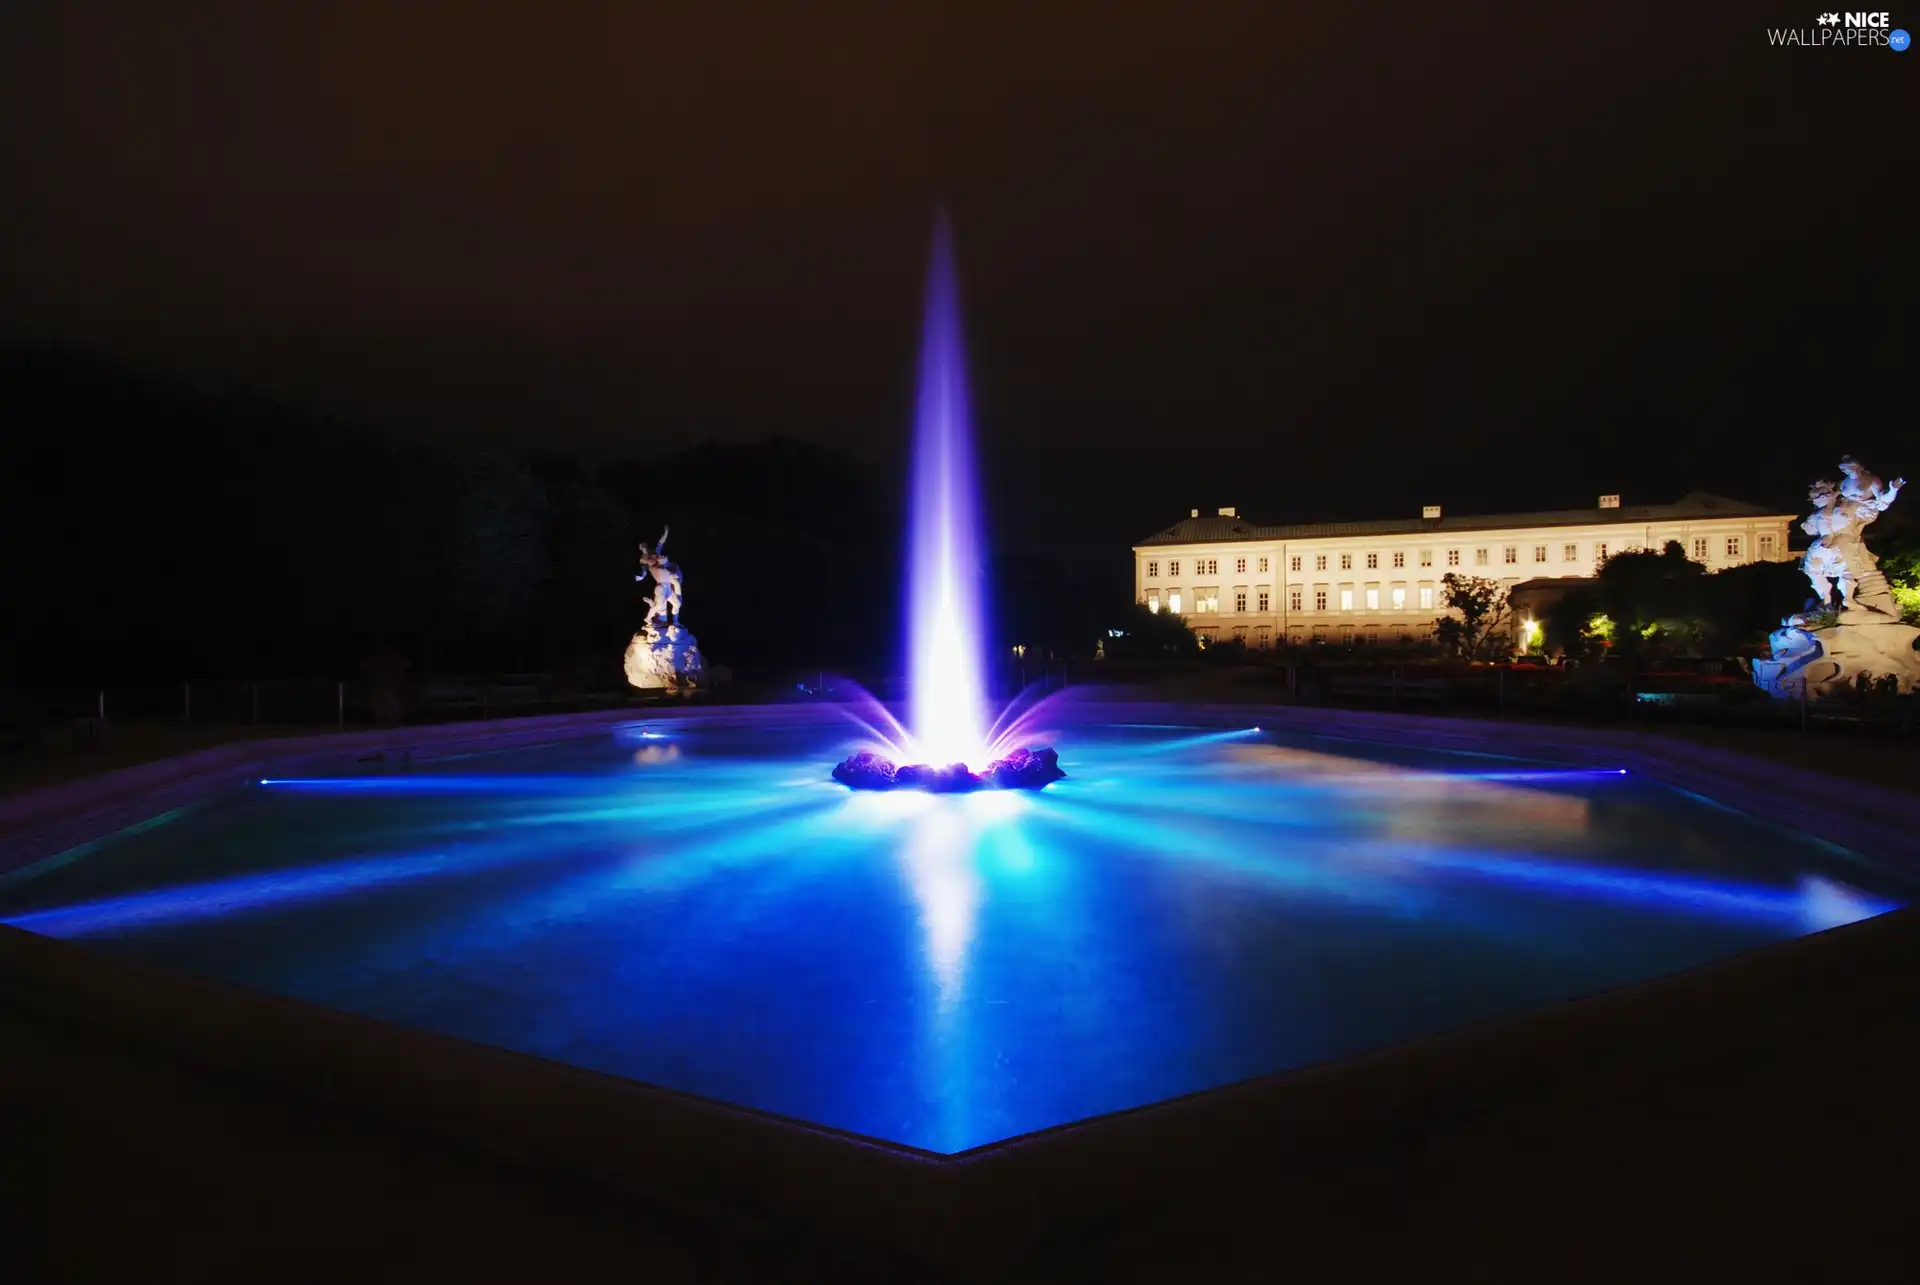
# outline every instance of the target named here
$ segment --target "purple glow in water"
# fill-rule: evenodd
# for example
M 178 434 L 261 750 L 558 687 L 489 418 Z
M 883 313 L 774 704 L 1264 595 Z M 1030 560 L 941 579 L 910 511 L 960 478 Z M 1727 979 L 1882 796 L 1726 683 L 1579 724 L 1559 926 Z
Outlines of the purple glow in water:
M 982 637 L 981 564 L 972 442 L 951 231 L 944 217 L 937 223 L 928 278 L 914 440 L 907 622 L 910 650 L 909 722 L 917 760 L 941 765 L 959 762 L 981 769 L 987 759 Z

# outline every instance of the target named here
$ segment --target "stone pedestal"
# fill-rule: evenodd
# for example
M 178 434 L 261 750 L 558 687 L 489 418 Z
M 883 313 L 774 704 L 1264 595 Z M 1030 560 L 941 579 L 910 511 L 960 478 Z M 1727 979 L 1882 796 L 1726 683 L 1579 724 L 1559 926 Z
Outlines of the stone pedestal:
M 1920 689 L 1920 653 L 1913 649 L 1920 630 L 1877 611 L 1857 610 L 1842 612 L 1834 625 L 1812 630 L 1790 624 L 1771 635 L 1774 659 L 1753 661 L 1752 670 L 1757 685 L 1779 698 L 1817 697 L 1848 692 L 1862 673 L 1877 681 L 1893 676 L 1902 692 Z
M 625 673 L 630 684 L 638 689 L 663 691 L 670 695 L 689 694 L 706 683 L 706 670 L 697 639 L 689 632 L 674 624 L 660 630 L 650 621 L 648 626 L 633 636 L 625 654 Z

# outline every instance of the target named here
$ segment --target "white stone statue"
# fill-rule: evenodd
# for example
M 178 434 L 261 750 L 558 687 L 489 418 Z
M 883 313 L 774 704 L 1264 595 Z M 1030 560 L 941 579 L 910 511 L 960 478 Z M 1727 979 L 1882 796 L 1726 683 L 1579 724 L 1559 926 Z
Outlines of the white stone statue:
M 677 623 L 682 605 L 682 575 L 677 565 L 665 557 L 663 549 L 671 527 L 666 527 L 650 553 L 643 546 L 640 558 L 643 570 L 636 578 L 636 582 L 643 582 L 650 574 L 656 583 L 650 600 L 649 620 L 663 626 Z
M 671 695 L 688 694 L 706 682 L 706 669 L 696 638 L 680 624 L 683 579 L 679 567 L 664 556 L 664 544 L 670 529 L 666 528 L 650 553 L 643 544 L 640 559 L 643 569 L 636 582 L 652 577 L 654 584 L 643 629 L 632 637 L 625 655 L 625 672 L 631 685 L 646 690 L 662 690 Z
M 1913 649 L 1920 630 L 1902 623 L 1886 578 L 1864 540 L 1864 529 L 1893 503 L 1905 479 L 1885 483 L 1850 457 L 1842 457 L 1842 482 L 1819 481 L 1808 492 L 1814 510 L 1801 525 L 1814 539 L 1801 565 L 1816 595 L 1811 609 L 1788 618 L 1770 637 L 1774 658 L 1753 663 L 1755 683 L 1779 698 L 1829 694 L 1851 686 L 1863 676 L 1874 682 L 1892 679 L 1902 691 L 1920 686 L 1920 654 Z M 1816 627 L 1829 612 L 1835 612 L 1833 624 Z

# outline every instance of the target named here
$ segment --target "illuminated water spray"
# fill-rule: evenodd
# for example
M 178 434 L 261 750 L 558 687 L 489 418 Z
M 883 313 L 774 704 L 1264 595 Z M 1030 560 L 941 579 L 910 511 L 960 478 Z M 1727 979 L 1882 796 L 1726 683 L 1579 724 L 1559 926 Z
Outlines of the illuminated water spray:
M 986 752 L 980 545 L 976 505 L 976 484 L 952 236 L 944 217 L 936 227 L 928 276 L 913 444 L 907 622 L 910 653 L 909 727 L 918 753 L 936 766 L 964 762 L 977 769 L 984 767 Z
M 945 791 L 989 786 L 1039 788 L 1062 776 L 1054 751 L 1008 745 L 1020 725 L 988 733 L 981 543 L 976 500 L 977 490 L 952 234 L 944 216 L 936 225 L 928 276 L 913 439 L 906 622 L 909 657 L 908 728 L 888 741 L 889 751 L 908 757 L 904 766 L 879 751 L 861 751 L 836 766 L 834 778 L 857 789 L 888 789 L 903 786 Z

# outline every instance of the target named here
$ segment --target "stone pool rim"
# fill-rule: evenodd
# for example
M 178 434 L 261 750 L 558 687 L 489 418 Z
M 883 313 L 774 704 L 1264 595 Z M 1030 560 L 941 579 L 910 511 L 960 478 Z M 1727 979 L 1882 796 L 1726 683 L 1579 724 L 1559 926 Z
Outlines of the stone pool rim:
M 1910 953 L 1920 929 L 1920 908 L 1910 908 L 1553 1007 L 940 1156 L 218 982 L 149 968 L 12 928 L 0 927 L 0 984 L 10 1001 L 56 1019 L 131 1038 L 191 1063 L 368 1113 L 534 1169 L 749 1230 L 793 1226 L 942 1263 L 984 1263 L 1161 1203 L 1176 1186 L 1184 1199 L 1264 1165 L 1324 1162 L 1553 1088 L 1597 1092 L 1727 1046 L 1795 998 L 1844 994 L 1848 978 Z M 1800 770 L 1639 732 L 1320 709 L 1097 699 L 1086 704 L 1086 717 L 1305 734 L 1602 767 L 1622 767 L 1892 864 L 1920 869 L 1920 843 L 1908 833 L 1913 800 L 1893 791 L 1809 777 Z M 275 773 L 348 771 L 408 752 L 417 757 L 546 743 L 647 723 L 807 725 L 830 711 L 811 705 L 610 712 L 244 742 L 0 800 L 0 874 Z

